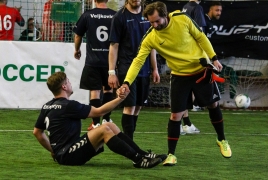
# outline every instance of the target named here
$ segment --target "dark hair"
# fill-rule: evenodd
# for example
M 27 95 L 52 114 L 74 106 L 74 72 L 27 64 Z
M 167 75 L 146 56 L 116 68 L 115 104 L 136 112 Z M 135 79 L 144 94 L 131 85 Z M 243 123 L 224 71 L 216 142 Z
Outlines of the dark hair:
M 215 6 L 222 6 L 221 2 L 219 1 L 214 1 L 210 3 L 210 7 Z
M 160 17 L 167 17 L 168 13 L 166 5 L 162 2 L 158 1 L 147 5 L 143 13 L 143 16 L 147 18 L 148 18 L 149 15 L 153 15 L 155 11 L 157 11 Z
M 66 81 L 67 77 L 65 73 L 61 71 L 59 72 L 57 72 L 53 74 L 48 78 L 46 83 L 50 91 L 55 95 L 59 95 L 61 91 L 61 87 Z

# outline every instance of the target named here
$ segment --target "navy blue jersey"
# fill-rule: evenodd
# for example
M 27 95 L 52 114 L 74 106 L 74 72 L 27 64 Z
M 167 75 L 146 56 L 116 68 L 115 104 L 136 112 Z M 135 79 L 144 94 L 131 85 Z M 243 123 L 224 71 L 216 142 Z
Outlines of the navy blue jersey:
M 203 30 L 204 29 L 206 25 L 206 23 L 203 10 L 202 6 L 193 1 L 191 1 L 184 5 L 182 12 L 184 12 L 190 16 L 199 26 L 200 28 L 201 26 Z
M 214 24 L 212 19 L 210 19 L 210 18 L 206 13 L 205 18 L 206 22 L 206 26 L 204 30 L 204 32 L 209 39 L 210 39 L 212 34 L 215 30 L 214 31 L 213 26 Z
M 117 12 L 113 10 L 108 8 L 106 9 L 98 8 L 94 8 L 94 9 L 86 11 L 86 12 L 82 14 L 76 25 L 73 30 L 74 33 L 80 36 L 84 36 L 85 32 L 86 34 L 87 43 L 86 48 L 86 65 L 97 67 L 108 67 L 109 42 L 109 38 L 111 22 L 113 15 Z
M 64 147 L 67 147 L 80 137 L 81 129 L 81 119 L 87 118 L 89 113 L 91 109 L 90 105 L 81 104 L 77 101 L 69 100 L 65 98 L 56 98 L 58 99 L 53 99 L 45 104 L 42 108 L 39 116 L 35 125 L 36 128 L 44 130 L 47 130 L 50 142 L 52 148 L 54 153 L 57 154 L 58 151 Z
M 127 8 L 123 8 L 117 12 L 114 16 L 112 22 L 111 30 L 110 35 L 110 42 L 119 43 L 118 55 L 117 64 L 118 74 L 122 75 L 126 75 L 127 72 L 134 58 L 136 57 L 138 49 L 142 39 L 143 35 L 146 33 L 150 26 L 150 22 L 144 19 L 142 13 L 134 14 L 128 11 Z M 138 75 L 140 77 L 148 77 L 150 74 L 150 69 L 151 71 L 150 64 L 149 57 L 148 57 L 143 67 L 140 71 Z

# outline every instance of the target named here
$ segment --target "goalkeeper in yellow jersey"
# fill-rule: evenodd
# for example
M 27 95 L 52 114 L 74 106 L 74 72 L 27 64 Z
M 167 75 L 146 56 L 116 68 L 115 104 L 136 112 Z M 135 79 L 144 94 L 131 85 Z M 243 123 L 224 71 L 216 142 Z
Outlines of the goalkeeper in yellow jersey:
M 181 120 L 185 110 L 192 107 L 192 91 L 199 106 L 203 107 L 207 106 L 211 122 L 217 134 L 216 142 L 220 148 L 220 152 L 224 157 L 228 158 L 232 156 L 232 152 L 224 134 L 223 116 L 219 106 L 220 95 L 215 80 L 219 80 L 214 72 L 222 70 L 222 66 L 218 60 L 209 40 L 199 27 L 189 16 L 184 13 L 177 11 L 168 14 L 167 9 L 165 4 L 161 2 L 156 2 L 145 6 L 144 15 L 152 25 L 143 38 L 137 55 L 132 62 L 122 86 L 128 90 L 129 85 L 134 81 L 146 58 L 152 49 L 156 49 L 158 53 L 166 59 L 167 64 L 171 70 L 171 87 L 170 91 L 171 107 L 171 114 L 168 123 L 168 157 L 163 163 L 164 166 L 171 166 L 177 164 L 177 159 L 175 155 L 175 151 L 180 134 L 180 128 Z M 205 60 L 209 58 L 211 60 Z

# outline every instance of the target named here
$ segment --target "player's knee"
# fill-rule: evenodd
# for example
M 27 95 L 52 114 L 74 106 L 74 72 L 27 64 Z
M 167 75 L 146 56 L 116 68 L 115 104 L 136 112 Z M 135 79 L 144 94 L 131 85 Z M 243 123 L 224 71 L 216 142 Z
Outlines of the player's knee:
M 184 110 L 183 112 L 175 113 L 171 113 L 171 119 L 173 120 L 180 121 L 181 120 L 184 113 Z
M 214 102 L 214 103 L 208 106 L 207 107 L 207 108 L 212 109 L 216 108 L 218 106 L 218 102 Z

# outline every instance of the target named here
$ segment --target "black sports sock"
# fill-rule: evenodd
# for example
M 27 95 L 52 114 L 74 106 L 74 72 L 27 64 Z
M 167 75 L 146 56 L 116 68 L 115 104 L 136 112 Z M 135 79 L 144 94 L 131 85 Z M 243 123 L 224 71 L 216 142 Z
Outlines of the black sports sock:
M 174 155 L 178 140 L 179 140 L 180 133 L 180 129 L 181 121 L 174 121 L 169 119 L 168 126 L 168 154 L 172 154 Z
M 219 104 L 216 108 L 212 109 L 208 108 L 209 112 L 209 116 L 211 120 L 212 125 L 213 125 L 218 137 L 219 142 L 220 141 L 225 140 L 224 129 L 222 113 L 220 109 Z
M 101 102 L 100 99 L 91 99 L 90 101 L 90 105 L 96 107 L 97 108 L 101 106 Z M 95 117 L 93 118 L 92 119 L 95 126 L 97 123 L 100 123 L 100 117 Z
M 134 128 L 134 132 L 136 129 L 136 125 L 138 118 L 138 116 L 133 116 Z
M 121 122 L 124 134 L 125 134 L 130 138 L 133 140 L 134 128 L 134 124 L 133 117 L 134 115 L 123 114 L 122 116 L 122 120 L 121 121 L 123 122 Z
M 104 93 L 103 95 L 103 99 L 102 104 L 104 104 L 112 100 L 113 100 L 113 93 L 107 92 L 109 93 Z M 106 114 L 105 114 L 102 119 L 106 119 L 108 122 L 110 119 L 111 112 L 110 112 Z
M 184 125 L 192 126 L 190 125 L 192 124 L 189 118 L 189 116 L 187 117 L 183 117 L 183 121 Z
M 124 141 L 130 146 L 137 152 L 142 155 L 145 155 L 149 153 L 147 152 L 146 152 L 139 148 L 139 147 L 135 142 L 122 132 L 118 133 L 117 135 L 120 139 Z
M 119 138 L 119 137 L 115 135 L 111 138 L 110 139 L 106 144 L 109 148 L 111 150 L 116 153 L 126 157 L 134 162 L 137 162 L 142 158 L 140 154 L 138 153 L 130 146 L 124 141 Z

